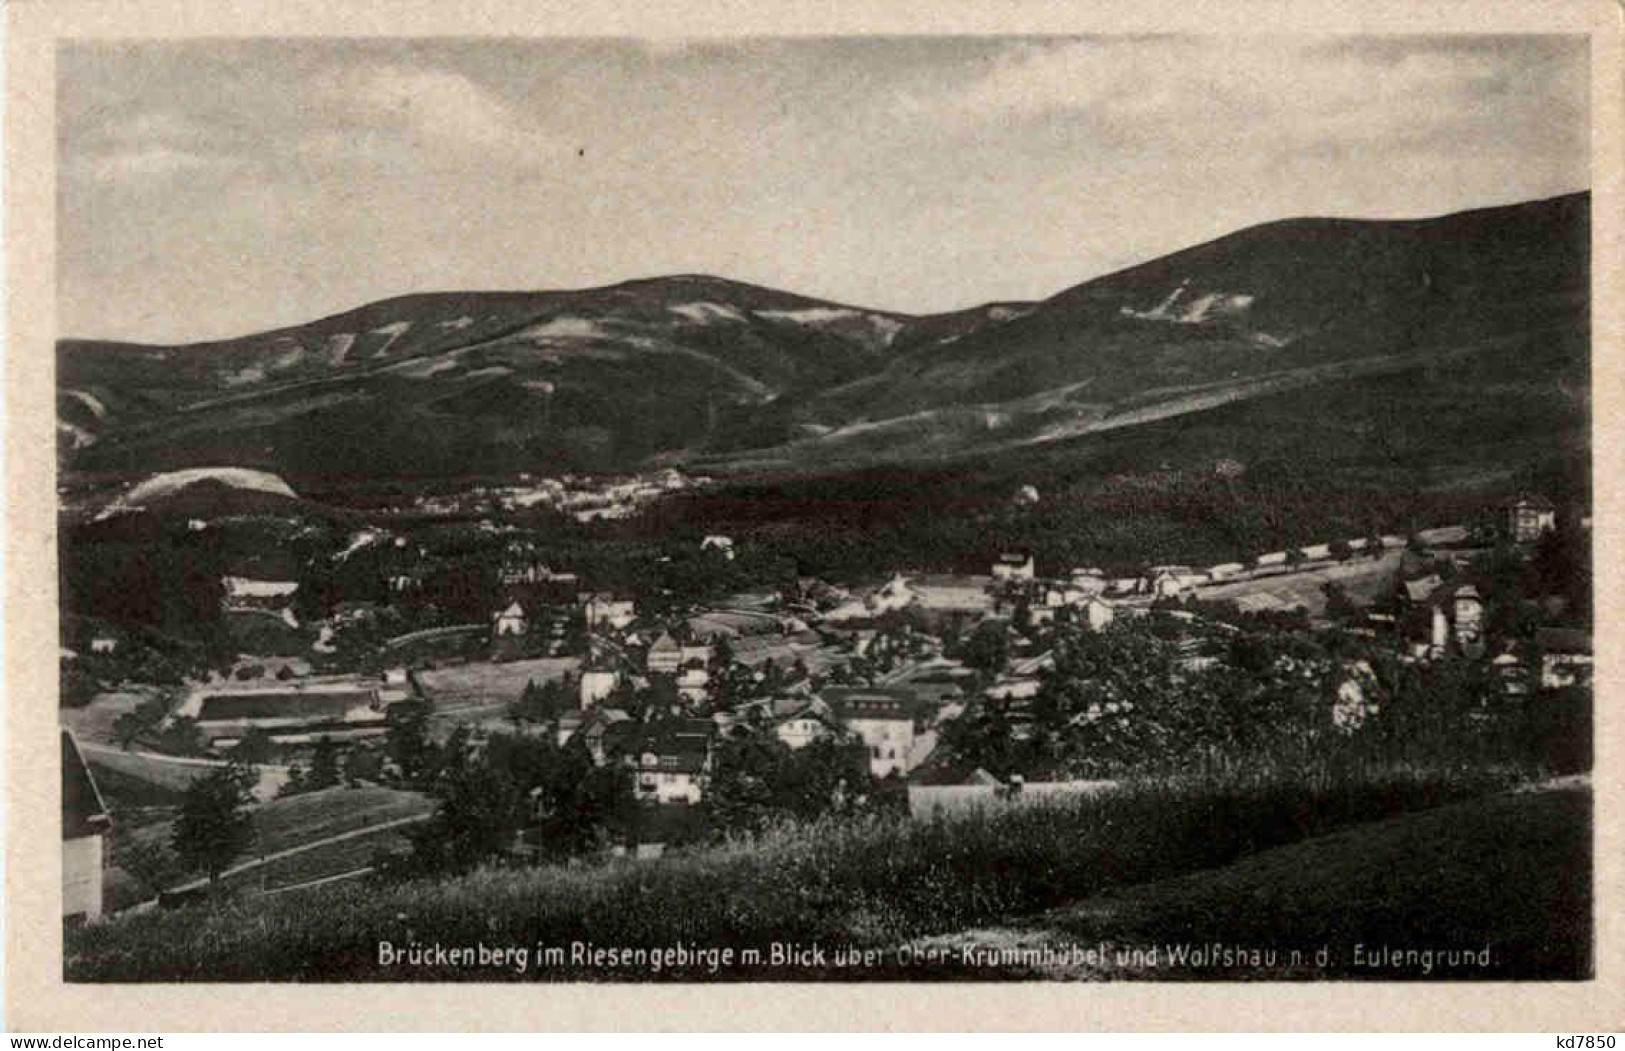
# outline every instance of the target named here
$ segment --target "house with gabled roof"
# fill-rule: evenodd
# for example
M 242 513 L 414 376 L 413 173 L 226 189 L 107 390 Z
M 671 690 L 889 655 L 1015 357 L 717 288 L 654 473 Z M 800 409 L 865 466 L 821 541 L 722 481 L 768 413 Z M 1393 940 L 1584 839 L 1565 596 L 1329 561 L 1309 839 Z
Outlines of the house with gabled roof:
M 1035 574 L 1035 566 L 1033 556 L 1026 552 L 1006 552 L 999 555 L 991 567 L 991 575 L 997 580 L 1010 580 L 1029 581 L 1033 579 Z
M 822 698 L 845 729 L 859 737 L 869 749 L 870 771 L 874 777 L 883 778 L 892 774 L 905 775 L 916 765 L 917 732 L 921 714 L 921 704 L 906 691 L 877 687 L 828 687 L 822 693 Z
M 810 697 L 788 697 L 760 702 L 760 717 L 778 739 L 791 749 L 799 749 L 820 740 L 844 737 L 846 731 L 835 717 L 826 703 L 819 699 Z
M 636 604 L 632 598 L 617 596 L 609 592 L 599 592 L 586 595 L 582 599 L 584 615 L 589 628 L 608 628 L 619 631 L 636 619 Z
M 652 674 L 675 675 L 683 663 L 684 648 L 672 636 L 669 632 L 663 632 L 660 636 L 650 647 L 646 655 L 646 668 Z
M 1541 688 L 1556 689 L 1577 685 L 1588 685 L 1591 680 L 1593 661 L 1593 639 L 1590 632 L 1576 628 L 1541 627 L 1536 631 L 1536 645 L 1541 661 Z
M 634 798 L 643 803 L 696 805 L 701 803 L 712 766 L 712 744 L 714 724 L 706 719 L 677 719 L 645 727 L 643 734 L 628 740 L 623 761 L 633 769 Z
M 1435 572 L 1422 577 L 1404 581 L 1403 586 L 1405 600 L 1413 604 L 1425 604 L 1443 583 L 1442 577 Z
M 1556 529 L 1556 508 L 1552 501 L 1541 495 L 1522 494 L 1507 503 L 1506 508 L 1508 534 L 1516 543 L 1532 543 L 1539 540 L 1542 536 Z

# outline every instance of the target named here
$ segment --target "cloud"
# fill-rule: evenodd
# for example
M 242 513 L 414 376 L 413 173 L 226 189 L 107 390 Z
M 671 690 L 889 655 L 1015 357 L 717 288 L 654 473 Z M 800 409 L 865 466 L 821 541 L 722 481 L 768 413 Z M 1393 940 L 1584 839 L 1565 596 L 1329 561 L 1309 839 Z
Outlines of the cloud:
M 416 149 L 474 150 L 484 154 L 515 154 L 558 146 L 520 112 L 461 72 L 443 68 L 424 68 L 393 64 L 374 64 L 332 72 L 316 80 L 314 94 L 317 107 L 337 116 L 342 127 L 313 133 L 305 145 L 318 151 L 340 151 L 348 145 L 360 153 L 383 153 L 388 148 L 378 140 L 380 135 L 394 135 Z M 362 128 L 361 139 L 348 140 L 347 132 Z
M 160 110 L 130 114 L 108 114 L 93 128 L 81 147 L 64 150 L 68 174 L 108 181 L 155 179 L 205 170 L 224 170 L 236 165 L 242 159 L 227 143 L 212 138 L 207 128 L 178 113 Z
M 1447 47 L 1432 39 L 1406 49 L 1401 38 L 1378 49 L 1328 47 L 1324 40 L 1261 37 L 1217 38 L 1166 37 L 1157 39 L 1026 42 L 1015 46 L 963 89 L 932 98 L 902 97 L 897 109 L 950 128 L 972 129 L 990 122 L 1006 123 L 1066 115 L 1087 123 L 1105 140 L 1195 145 L 1225 142 L 1269 144 L 1276 149 L 1329 141 L 1381 143 L 1401 140 L 1421 128 L 1458 123 L 1494 133 L 1495 124 L 1485 113 L 1526 125 L 1542 119 L 1543 106 L 1529 106 L 1531 97 L 1576 108 L 1585 105 L 1583 55 L 1578 46 L 1554 47 L 1549 40 L 1524 52 L 1508 41 L 1497 47 Z
M 191 171 L 224 167 L 228 163 L 222 158 L 175 149 L 160 145 L 123 150 L 86 156 L 74 163 L 76 173 L 107 181 L 148 177 L 162 177 Z

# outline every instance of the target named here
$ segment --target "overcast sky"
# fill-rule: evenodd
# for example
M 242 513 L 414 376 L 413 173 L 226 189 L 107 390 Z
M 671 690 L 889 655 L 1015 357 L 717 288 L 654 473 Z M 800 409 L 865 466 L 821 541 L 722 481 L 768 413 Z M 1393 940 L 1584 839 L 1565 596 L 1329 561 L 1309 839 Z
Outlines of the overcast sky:
M 732 40 L 728 41 L 272 41 L 71 45 L 59 52 L 59 297 L 62 334 L 168 342 L 224 337 L 312 319 L 378 298 L 416 291 L 585 287 L 663 273 L 702 271 L 866 306 L 930 313 L 997 299 L 1042 298 L 1082 280 L 1262 221 L 1295 215 L 1424 216 L 1588 187 L 1587 53 L 1583 38 L 968 38 Z

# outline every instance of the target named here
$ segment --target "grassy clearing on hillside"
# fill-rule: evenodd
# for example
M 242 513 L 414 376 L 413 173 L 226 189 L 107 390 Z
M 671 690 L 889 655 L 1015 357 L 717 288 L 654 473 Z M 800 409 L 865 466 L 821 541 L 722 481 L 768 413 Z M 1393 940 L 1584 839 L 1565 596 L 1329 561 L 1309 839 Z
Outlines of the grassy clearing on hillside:
M 111 763 L 103 763 L 92 759 L 89 763 L 104 801 L 121 814 L 131 809 L 178 806 L 184 797 L 184 791 L 191 778 L 173 782 L 155 782 L 148 774 L 151 767 L 137 771 Z
M 378 945 L 567 946 L 576 941 L 623 948 L 689 946 L 766 950 L 775 941 L 884 948 L 907 940 L 1037 911 L 1116 888 L 1220 866 L 1252 853 L 1343 827 L 1478 795 L 1511 776 L 1388 767 L 1306 774 L 1258 773 L 1139 783 L 1114 794 L 926 822 L 887 816 L 778 829 L 759 839 L 649 862 L 617 861 L 578 867 L 483 870 L 464 878 L 389 886 L 333 885 L 265 900 L 221 900 L 170 913 L 131 916 L 70 933 L 65 966 L 69 980 L 487 980 L 520 978 L 513 970 L 450 966 L 380 967 Z M 647 965 L 604 969 L 565 965 L 526 975 L 551 980 L 645 980 L 657 978 L 790 978 L 798 974 L 764 966 L 734 968 L 713 976 L 696 967 L 652 970 Z
M 269 891 L 352 872 L 368 867 L 378 853 L 407 849 L 409 845 L 405 833 L 410 826 L 393 826 L 370 831 L 363 829 L 345 838 L 319 844 L 224 877 L 223 882 L 228 890 Z M 251 863 L 260 852 L 256 850 L 239 861 Z
M 121 752 L 86 749 L 87 762 L 100 784 L 107 771 L 111 772 L 110 784 L 139 783 L 149 786 L 156 805 L 159 797 L 178 796 L 196 779 L 207 774 L 214 768 L 205 764 L 169 762 L 132 752 Z
M 430 812 L 433 807 L 432 801 L 421 794 L 378 787 L 347 788 L 339 787 L 273 801 L 253 809 L 254 839 L 252 853 L 271 854 L 340 834 Z
M 1128 570 L 1160 562 L 1211 564 L 1379 529 L 1391 533 L 1474 520 L 1520 489 L 1541 492 L 1561 504 L 1589 500 L 1588 340 L 1583 332 L 1542 332 L 1483 351 L 1468 364 L 1446 361 L 1397 373 L 1281 393 L 1115 431 L 1004 452 L 840 469 L 821 459 L 759 475 L 741 472 L 721 486 L 654 505 L 617 529 L 650 539 L 686 533 L 747 536 L 795 558 L 803 571 L 847 580 L 901 566 L 974 570 L 1001 550 L 1030 549 L 1045 572 L 1092 564 Z M 1034 485 L 1042 500 L 1035 506 L 1012 507 L 1011 499 L 1022 485 Z M 1240 466 L 1234 478 L 1217 473 L 1221 462 Z
M 505 662 L 477 661 L 417 672 L 418 679 L 426 695 L 443 707 L 464 704 L 506 704 L 518 699 L 530 681 L 540 684 L 559 679 L 576 669 L 581 662 L 579 657 L 554 657 Z

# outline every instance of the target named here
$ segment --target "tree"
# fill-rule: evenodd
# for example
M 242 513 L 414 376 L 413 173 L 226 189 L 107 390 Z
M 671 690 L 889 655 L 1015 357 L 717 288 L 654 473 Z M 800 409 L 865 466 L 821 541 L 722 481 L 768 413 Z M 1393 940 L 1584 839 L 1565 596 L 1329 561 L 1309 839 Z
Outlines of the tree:
M 248 809 L 252 800 L 250 789 L 255 777 L 247 767 L 232 761 L 193 781 L 186 790 L 173 828 L 172 847 L 177 857 L 190 868 L 204 871 L 213 885 L 223 871 L 247 848 L 253 837 L 252 819 Z
M 943 728 L 941 740 L 948 753 L 970 766 L 980 767 L 998 776 L 1023 769 L 1029 749 L 1014 738 L 1010 720 L 1001 702 L 979 700 L 973 702 L 960 716 L 947 722 Z
M 1325 609 L 1326 616 L 1336 619 L 1344 619 L 1359 613 L 1359 607 L 1352 599 L 1345 588 L 1340 582 L 1334 580 L 1323 583 L 1322 590 L 1326 598 Z
M 156 730 L 167 715 L 169 704 L 165 697 L 157 694 L 143 699 L 133 711 L 121 714 L 113 722 L 113 732 L 121 747 L 128 750 L 137 739 Z
M 233 760 L 250 766 L 267 763 L 276 755 L 276 746 L 268 732 L 260 727 L 251 727 L 231 750 L 230 755 Z
M 446 780 L 439 790 L 444 793 L 431 820 L 408 833 L 417 867 L 426 872 L 464 871 L 504 849 L 522 823 L 522 801 L 509 782 L 482 766 L 464 770 Z
M 961 652 L 961 657 L 965 664 L 989 676 L 995 675 L 1003 669 L 1008 661 L 1010 644 L 1007 630 L 1001 622 L 994 621 L 980 625 L 966 641 Z
M 366 782 L 377 782 L 382 774 L 382 758 L 374 749 L 358 746 L 349 749 L 346 754 L 343 769 L 345 783 L 352 788 Z
M 398 767 L 404 780 L 410 784 L 420 784 L 426 779 L 432 751 L 427 732 L 428 705 L 421 702 L 405 702 L 392 705 L 387 710 L 387 727 L 385 737 L 385 753 Z
M 509 718 L 516 726 L 531 725 L 544 726 L 554 723 L 572 707 L 569 697 L 560 681 L 552 680 L 540 685 L 529 680 L 519 699 L 511 704 L 507 713 Z
M 137 711 L 121 713 L 113 722 L 112 727 L 115 738 L 122 749 L 128 751 L 137 739 L 147 732 L 150 726 Z
M 185 756 L 199 755 L 205 752 L 201 731 L 194 718 L 187 716 L 175 716 L 169 720 L 168 725 L 158 734 L 157 743 L 158 749 L 169 754 Z
M 290 765 L 288 769 L 287 779 L 278 790 L 276 798 L 284 798 L 296 795 L 308 790 L 304 768 L 296 762 Z
M 338 785 L 340 781 L 340 770 L 337 745 L 329 738 L 323 737 L 317 740 L 312 757 L 311 766 L 306 780 L 308 790 L 317 791 Z
M 167 843 L 149 839 L 144 840 L 126 835 L 119 837 L 114 847 L 114 855 L 118 860 L 119 867 L 132 874 L 154 891 L 160 892 L 177 881 L 184 873 L 183 867 Z M 118 828 L 115 824 L 115 836 Z
M 774 809 L 777 768 L 788 759 L 788 748 L 774 736 L 763 733 L 751 733 L 741 738 L 720 743 L 715 756 L 715 772 L 707 789 L 707 800 L 715 826 L 720 831 L 758 831 L 769 823 Z

